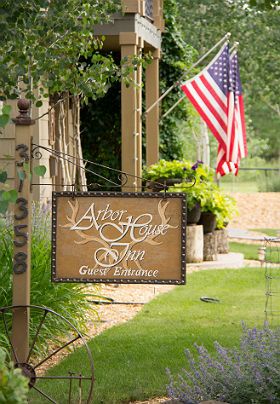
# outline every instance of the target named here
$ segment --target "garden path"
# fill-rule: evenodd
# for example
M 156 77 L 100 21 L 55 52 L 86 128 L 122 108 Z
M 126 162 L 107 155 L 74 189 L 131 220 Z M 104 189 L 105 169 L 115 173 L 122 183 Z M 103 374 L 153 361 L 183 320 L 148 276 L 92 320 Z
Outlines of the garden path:
M 237 207 L 240 214 L 230 222 L 230 227 L 243 229 L 266 228 L 280 229 L 280 193 L 276 192 L 272 192 L 268 193 L 232 193 L 232 195 L 237 201 Z

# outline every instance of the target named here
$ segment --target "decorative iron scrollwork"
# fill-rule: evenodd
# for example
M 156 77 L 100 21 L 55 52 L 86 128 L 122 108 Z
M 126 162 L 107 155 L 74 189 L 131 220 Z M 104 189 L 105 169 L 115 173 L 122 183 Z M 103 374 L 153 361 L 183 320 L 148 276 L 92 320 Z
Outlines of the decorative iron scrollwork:
M 144 188 L 151 189 L 151 180 L 150 182 L 139 176 L 136 176 L 120 170 L 112 168 L 102 164 L 96 163 L 92 161 L 85 159 L 81 159 L 71 155 L 48 147 L 42 146 L 36 144 L 32 144 L 33 148 L 31 154 L 32 158 L 39 159 L 43 156 L 39 149 L 42 149 L 46 151 L 51 155 L 57 158 L 68 162 L 91 174 L 104 181 L 106 185 L 98 181 L 88 184 L 87 187 L 91 189 L 112 188 L 126 188 L 129 178 L 133 178 L 145 182 Z M 83 166 L 86 165 L 85 164 L 106 170 L 109 172 L 116 174 L 116 180 L 109 179 L 93 170 Z M 169 186 L 165 183 L 154 181 L 152 185 L 156 187 L 156 193 L 161 191 L 166 192 Z M 184 179 L 184 183 L 188 183 L 191 184 L 182 188 L 189 188 L 195 185 L 196 181 L 195 174 Z M 82 184 L 81 187 L 85 186 L 87 184 Z M 67 184 L 66 186 L 72 186 Z
M 40 160 L 42 158 L 42 154 L 39 149 L 42 146 L 36 146 L 32 149 L 31 153 L 31 157 L 36 160 Z M 31 145 L 34 146 L 34 144 Z

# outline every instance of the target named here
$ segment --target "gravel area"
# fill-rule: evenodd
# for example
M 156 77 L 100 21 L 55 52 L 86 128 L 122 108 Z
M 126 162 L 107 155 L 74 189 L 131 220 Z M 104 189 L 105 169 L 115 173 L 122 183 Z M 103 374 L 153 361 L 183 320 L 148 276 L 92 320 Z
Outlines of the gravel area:
M 230 227 L 243 229 L 262 228 L 267 228 L 280 229 L 280 193 L 232 193 L 232 195 L 237 201 L 237 207 L 240 214 L 230 222 Z
M 166 293 L 176 286 L 170 285 L 135 285 L 134 284 L 128 285 L 104 285 L 101 286 L 100 295 L 113 299 L 114 304 L 107 304 L 98 306 L 99 321 L 94 320 L 89 323 L 89 336 L 96 336 L 108 328 L 125 322 L 131 319 L 142 309 L 143 305 L 161 293 Z

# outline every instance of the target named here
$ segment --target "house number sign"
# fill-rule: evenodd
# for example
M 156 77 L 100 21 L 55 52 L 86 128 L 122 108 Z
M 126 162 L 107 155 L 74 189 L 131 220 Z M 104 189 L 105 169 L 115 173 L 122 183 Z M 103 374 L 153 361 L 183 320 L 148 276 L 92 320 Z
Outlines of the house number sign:
M 21 251 L 22 248 L 27 245 L 28 240 L 28 236 L 26 230 L 28 226 L 26 223 L 22 223 L 22 221 L 26 222 L 28 215 L 28 200 L 22 197 L 18 197 L 16 201 L 16 209 L 18 213 L 15 213 L 14 218 L 14 246 L 17 247 L 14 254 L 13 270 L 15 274 L 21 274 L 26 272 L 27 268 L 27 255 L 25 251 Z M 18 151 L 21 160 L 17 161 L 16 166 L 17 164 L 19 179 L 19 196 L 22 191 L 25 176 L 24 169 L 24 164 L 28 163 L 29 159 L 28 150 L 29 152 L 28 146 L 23 144 L 16 145 L 16 151 Z
M 186 246 L 185 234 L 186 222 L 186 211 L 184 195 L 177 193 L 115 193 L 109 192 L 89 193 L 53 192 L 52 239 L 52 281 L 57 282 L 92 282 L 175 284 L 185 284 Z

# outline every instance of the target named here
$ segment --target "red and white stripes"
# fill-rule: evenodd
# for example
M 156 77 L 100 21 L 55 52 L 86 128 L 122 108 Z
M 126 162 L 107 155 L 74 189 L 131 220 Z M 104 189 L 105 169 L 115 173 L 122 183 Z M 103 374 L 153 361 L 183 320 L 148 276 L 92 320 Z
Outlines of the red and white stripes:
M 222 176 L 232 172 L 237 176 L 240 159 L 247 155 L 246 132 L 245 126 L 244 109 L 236 52 L 229 57 L 228 46 L 226 43 L 222 48 L 218 54 L 206 68 L 192 79 L 187 81 L 182 84 L 181 88 L 194 106 L 207 125 L 210 130 L 218 141 L 218 148 L 217 165 L 216 170 L 218 175 Z

